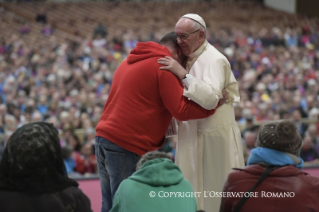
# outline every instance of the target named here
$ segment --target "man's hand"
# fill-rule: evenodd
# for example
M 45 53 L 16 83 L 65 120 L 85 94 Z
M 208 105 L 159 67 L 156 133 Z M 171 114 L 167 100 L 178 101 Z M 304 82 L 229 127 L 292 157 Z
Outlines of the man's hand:
M 163 58 L 158 59 L 158 63 L 165 66 L 160 67 L 161 70 L 168 70 L 172 72 L 174 74 L 180 79 L 182 80 L 187 73 L 187 72 L 177 61 L 172 58 L 168 56 L 166 56 Z
M 228 97 L 228 93 L 226 89 L 224 88 L 222 92 L 223 98 L 220 99 L 220 105 L 222 105 L 226 102 L 227 102 Z

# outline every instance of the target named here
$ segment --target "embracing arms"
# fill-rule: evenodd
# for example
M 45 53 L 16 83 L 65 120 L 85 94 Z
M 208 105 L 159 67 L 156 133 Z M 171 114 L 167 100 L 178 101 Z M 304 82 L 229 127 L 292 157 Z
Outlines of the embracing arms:
M 237 87 L 237 83 L 235 79 L 231 79 L 232 83 L 227 83 L 231 70 L 224 61 L 219 61 L 209 66 L 208 64 L 202 72 L 203 77 L 202 80 L 187 74 L 187 71 L 173 59 L 168 57 L 158 59 L 158 63 L 165 66 L 159 68 L 169 70 L 182 80 L 185 86 L 183 95 L 189 98 L 206 109 L 215 109 L 218 103 L 224 96 L 222 91 L 227 88 L 227 92 L 236 93 L 239 95 Z M 233 102 L 234 98 L 232 94 L 230 97 L 225 98 L 225 103 Z M 224 95 L 226 92 L 224 90 Z

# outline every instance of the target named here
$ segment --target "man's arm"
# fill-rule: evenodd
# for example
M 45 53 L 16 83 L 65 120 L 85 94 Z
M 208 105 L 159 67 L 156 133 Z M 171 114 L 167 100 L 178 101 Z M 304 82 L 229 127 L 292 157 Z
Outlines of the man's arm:
M 166 70 L 159 72 L 159 86 L 160 94 L 162 98 L 164 105 L 169 111 L 177 120 L 184 121 L 192 119 L 202 119 L 214 114 L 216 109 L 212 110 L 208 110 L 204 109 L 194 102 L 183 96 L 184 89 L 182 84 L 180 80 L 170 72 Z M 218 107 L 219 105 L 221 103 L 218 103 Z
M 225 89 L 229 92 L 229 97 L 226 102 L 239 102 L 239 94 L 237 82 L 232 73 L 228 62 L 223 60 L 224 59 L 217 60 L 213 63 L 209 64 L 202 70 L 203 74 L 203 81 L 188 74 L 187 74 L 186 70 L 182 67 L 173 59 L 169 57 L 158 59 L 158 63 L 164 65 L 164 66 L 159 69 L 168 69 L 182 80 L 185 86 L 183 95 L 191 99 L 206 109 L 215 109 L 222 96 L 222 90 Z

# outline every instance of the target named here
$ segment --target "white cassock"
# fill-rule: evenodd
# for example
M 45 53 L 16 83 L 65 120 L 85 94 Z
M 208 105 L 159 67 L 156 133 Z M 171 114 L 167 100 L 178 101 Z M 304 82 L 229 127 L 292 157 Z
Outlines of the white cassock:
M 206 41 L 203 45 L 188 57 L 186 69 L 193 77 L 187 78 L 183 81 L 187 80 L 188 87 L 184 88 L 184 95 L 200 105 L 206 109 L 214 109 L 217 105 L 219 100 L 222 96 L 222 91 L 225 86 L 229 94 L 228 101 L 216 110 L 215 114 L 207 118 L 203 119 L 178 122 L 178 138 L 176 158 L 176 163 L 181 169 L 185 178 L 190 181 L 195 192 L 201 192 L 199 197 L 197 198 L 198 210 L 204 210 L 207 212 L 215 212 L 219 211 L 221 198 L 213 197 L 209 197 L 209 191 L 211 196 L 216 192 L 221 192 L 228 175 L 233 167 L 240 168 L 244 167 L 244 161 L 240 131 L 236 121 L 234 113 L 233 102 L 239 102 L 240 99 L 237 82 L 231 70 L 230 65 L 227 58 Z M 206 198 L 204 195 L 206 190 Z

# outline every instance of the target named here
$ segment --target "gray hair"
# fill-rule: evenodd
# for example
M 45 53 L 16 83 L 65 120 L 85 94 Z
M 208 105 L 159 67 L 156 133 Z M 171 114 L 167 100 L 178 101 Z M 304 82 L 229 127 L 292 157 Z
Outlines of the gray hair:
M 136 171 L 140 169 L 143 164 L 148 161 L 151 160 L 158 158 L 164 158 L 171 159 L 169 155 L 167 153 L 163 152 L 153 151 L 155 152 L 149 152 L 142 156 L 140 160 L 138 162 L 136 166 Z
M 206 28 L 204 28 L 201 24 L 194 20 L 190 19 L 188 19 L 192 21 L 192 25 L 191 25 L 194 30 L 198 30 L 199 29 L 204 31 L 204 36 L 206 39 Z

